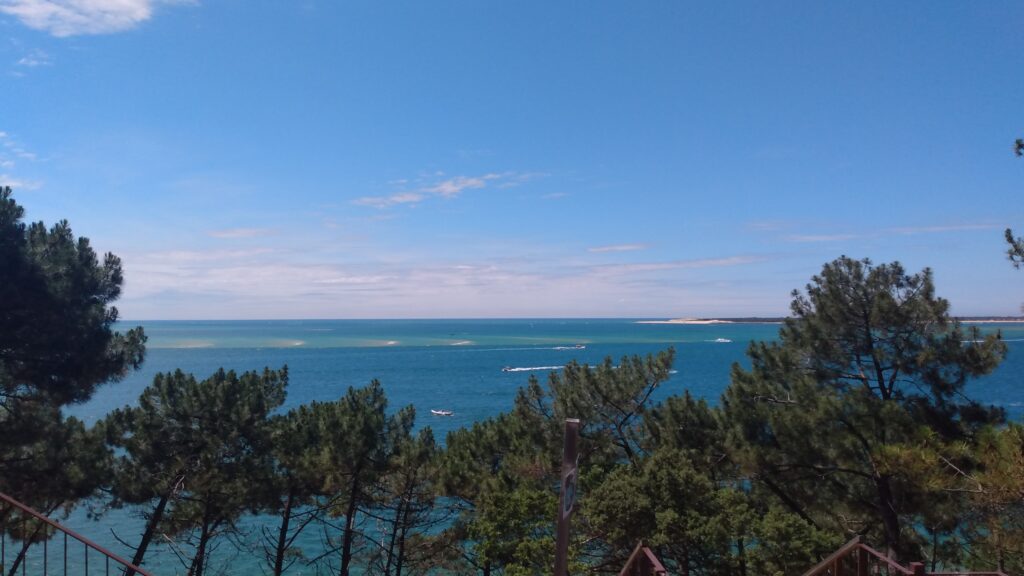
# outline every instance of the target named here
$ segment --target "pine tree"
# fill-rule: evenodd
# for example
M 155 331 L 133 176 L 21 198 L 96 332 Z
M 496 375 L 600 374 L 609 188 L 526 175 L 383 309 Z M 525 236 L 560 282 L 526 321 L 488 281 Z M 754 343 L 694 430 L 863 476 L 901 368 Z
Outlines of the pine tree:
M 180 371 L 156 376 L 153 384 L 141 394 L 138 407 L 127 407 L 114 411 L 102 423 L 108 442 L 118 453 L 112 490 L 115 505 L 144 504 L 149 507 L 144 516 L 146 523 L 132 562 L 141 565 L 154 536 L 159 532 L 172 538 L 185 537 L 179 548 L 191 543 L 193 552 L 187 563 L 189 576 L 202 576 L 209 562 L 211 546 L 218 537 L 232 530 L 234 522 L 246 511 L 257 508 L 261 494 L 258 481 L 267 477 L 270 463 L 270 414 L 283 403 L 288 379 L 287 367 L 279 371 L 248 372 L 238 375 L 232 371 L 219 370 L 203 382 Z
M 908 275 L 898 263 L 878 265 L 843 257 L 824 266 L 802 293 L 793 291 L 792 316 L 782 325 L 779 342 L 752 344 L 748 351 L 752 366 L 749 371 L 734 365 L 732 383 L 723 396 L 724 415 L 731 428 L 731 451 L 755 481 L 775 495 L 783 505 L 817 527 L 875 538 L 900 558 L 918 559 L 921 535 L 916 530 L 929 506 L 925 480 L 899 465 L 902 451 L 915 449 L 923 434 L 931 433 L 948 442 L 972 437 L 982 427 L 1003 420 L 1002 411 L 965 399 L 963 392 L 967 380 L 992 372 L 1007 351 L 997 335 L 982 337 L 976 329 L 965 329 L 948 316 L 949 303 L 935 296 L 931 271 Z
M 307 406 L 318 426 L 319 448 L 316 464 L 321 470 L 319 494 L 322 498 L 321 506 L 333 517 L 342 519 L 343 524 L 339 527 L 341 541 L 329 551 L 340 554 L 338 569 L 339 576 L 350 574 L 357 549 L 357 538 L 366 535 L 360 524 L 366 518 L 362 513 L 375 505 L 374 488 L 385 473 L 398 440 L 407 436 L 413 424 L 415 413 L 411 406 L 388 416 L 386 397 L 380 383 L 375 380 L 363 388 L 349 388 L 345 395 L 336 402 L 314 402 Z
M 140 327 L 123 334 L 113 331 L 119 312 L 110 304 L 119 297 L 123 278 L 120 260 L 108 252 L 101 263 L 87 238 L 76 238 L 66 220 L 48 228 L 41 222 L 24 224 L 24 209 L 14 201 L 10 187 L 0 187 L 0 489 L 41 508 L 49 508 L 49 502 L 75 499 L 75 494 L 45 493 L 39 488 L 64 468 L 51 458 L 59 453 L 75 459 L 65 446 L 51 446 L 47 444 L 77 434 L 80 424 L 62 418 L 61 407 L 88 400 L 98 385 L 119 379 L 143 362 L 145 335 Z M 31 461 L 36 473 L 26 463 Z
M 108 252 L 101 263 L 87 238 L 76 238 L 66 220 L 48 228 L 41 222 L 24 224 L 24 209 L 14 201 L 10 187 L 0 187 L 0 490 L 46 513 L 67 512 L 79 501 L 89 496 L 105 481 L 109 459 L 101 443 L 80 421 L 63 416 L 62 407 L 88 400 L 98 385 L 120 379 L 143 362 L 145 335 L 140 327 L 121 334 L 112 330 L 119 313 L 111 304 L 119 297 L 123 278 L 119 259 Z M 11 568 L 16 571 L 30 542 L 51 535 L 39 530 L 29 534 L 11 534 L 24 542 Z

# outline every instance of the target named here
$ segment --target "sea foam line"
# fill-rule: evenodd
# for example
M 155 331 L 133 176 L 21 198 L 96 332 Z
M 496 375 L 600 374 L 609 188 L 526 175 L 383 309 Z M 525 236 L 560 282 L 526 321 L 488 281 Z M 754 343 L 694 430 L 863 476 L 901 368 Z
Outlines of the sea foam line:
M 563 368 L 563 366 L 538 366 L 536 367 L 526 367 L 504 368 L 501 370 L 504 372 L 521 372 L 530 371 L 553 370 L 559 370 Z
M 567 350 L 581 350 L 585 349 L 577 348 L 574 346 L 537 346 L 535 347 L 513 347 L 491 348 L 475 348 L 471 351 L 482 352 L 516 351 L 531 351 L 554 350 L 564 351 Z

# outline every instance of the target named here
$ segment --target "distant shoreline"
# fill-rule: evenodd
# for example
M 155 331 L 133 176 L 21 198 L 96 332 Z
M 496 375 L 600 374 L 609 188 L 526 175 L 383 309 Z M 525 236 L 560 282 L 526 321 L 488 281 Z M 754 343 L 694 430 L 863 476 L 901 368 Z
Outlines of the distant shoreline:
M 663 324 L 686 325 L 707 325 L 730 324 L 782 324 L 786 319 L 782 317 L 748 317 L 746 318 L 680 318 L 664 320 L 644 320 L 636 321 L 637 324 Z M 1007 323 L 1024 323 L 1024 317 L 989 317 L 955 317 L 954 319 L 966 324 Z
M 740 324 L 781 324 L 785 318 L 762 318 L 752 317 L 750 318 L 682 318 L 663 320 L 644 320 L 636 321 L 637 324 L 668 324 L 693 325 Z

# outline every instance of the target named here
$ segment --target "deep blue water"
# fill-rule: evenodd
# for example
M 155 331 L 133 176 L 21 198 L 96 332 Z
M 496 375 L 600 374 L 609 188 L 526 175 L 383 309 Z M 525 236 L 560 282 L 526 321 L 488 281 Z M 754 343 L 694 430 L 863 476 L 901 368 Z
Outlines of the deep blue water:
M 350 386 L 363 386 L 375 378 L 381 381 L 393 409 L 410 403 L 417 408 L 418 425 L 430 425 L 441 442 L 447 432 L 510 409 L 516 391 L 533 374 L 544 380 L 551 369 L 573 360 L 594 364 L 609 356 L 617 361 L 621 356 L 653 353 L 674 345 L 676 352 L 676 372 L 659 391 L 656 401 L 687 390 L 714 403 L 729 381 L 730 366 L 736 361 L 746 365 L 744 352 L 751 341 L 776 339 L 777 324 L 725 324 L 711 325 L 639 324 L 632 320 L 405 320 L 385 321 L 142 322 L 150 339 L 145 366 L 120 382 L 102 386 L 90 402 L 67 411 L 91 423 L 115 408 L 134 402 L 156 373 L 181 369 L 202 378 L 220 367 L 241 371 L 288 365 L 291 374 L 286 408 L 315 400 L 335 400 Z M 1024 373 L 1024 325 L 984 325 L 985 331 L 1001 329 L 1010 349 L 1006 362 L 992 375 L 969 385 L 968 396 L 1005 407 L 1014 420 L 1024 417 L 1024 387 L 1019 376 Z M 131 556 L 110 534 L 110 528 L 133 543 L 142 524 L 123 511 L 114 511 L 99 523 L 88 520 L 80 510 L 68 522 L 102 543 Z M 162 574 L 183 572 L 166 550 L 146 561 Z M 431 416 L 429 409 L 453 410 L 453 417 Z M 250 559 L 241 573 L 259 572 Z

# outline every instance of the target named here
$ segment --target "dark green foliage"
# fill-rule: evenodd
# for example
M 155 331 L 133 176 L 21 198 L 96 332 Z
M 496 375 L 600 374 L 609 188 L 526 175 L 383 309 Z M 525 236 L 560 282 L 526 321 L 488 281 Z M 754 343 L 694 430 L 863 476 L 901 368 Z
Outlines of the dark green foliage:
M 465 565 L 457 565 L 453 568 L 460 572 L 475 570 L 485 574 L 522 570 L 535 572 L 550 569 L 554 538 L 553 514 L 557 504 L 557 494 L 554 490 L 558 453 L 551 450 L 546 430 L 552 429 L 549 423 L 530 422 L 511 414 L 503 414 L 449 434 L 442 462 L 442 477 L 446 494 L 450 499 L 456 521 L 436 538 L 459 547 Z M 530 546 L 538 541 L 549 542 L 551 546 L 539 553 Z M 543 502 L 551 503 L 546 509 Z
M 942 469 L 946 478 L 942 485 L 949 492 L 968 498 L 963 515 L 963 530 L 956 542 L 962 546 L 963 564 L 977 570 L 1000 570 L 1009 574 L 1024 574 L 1024 426 L 1016 423 L 1005 427 L 988 429 L 981 434 L 971 451 L 978 464 L 977 470 L 972 474 L 947 466 Z
M 617 572 L 640 539 L 653 548 L 672 573 L 684 575 L 799 575 L 854 533 L 908 560 L 927 560 L 932 568 L 1024 569 L 1024 436 L 1017 425 L 1002 426 L 1003 413 L 963 397 L 966 381 L 994 370 L 1007 350 L 997 336 L 983 337 L 949 319 L 947 302 L 935 296 L 930 271 L 909 275 L 897 263 L 878 266 L 844 257 L 826 265 L 803 292 L 796 292 L 778 342 L 750 345 L 751 370 L 737 367 L 719 408 L 686 393 L 655 403 L 652 398 L 671 373 L 674 351 L 588 366 L 572 362 L 542 383 L 532 378 L 519 391 L 510 411 L 448 435 L 446 448 L 437 445 L 428 427 L 413 436 L 414 408 L 390 412 L 381 383 L 350 389 L 335 402 L 312 402 L 282 414 L 288 370 L 243 373 L 219 371 L 201 382 L 181 371 L 158 375 L 135 406 L 115 411 L 92 430 L 60 413 L 61 406 L 87 399 L 98 384 L 117 378 L 142 361 L 144 337 L 140 329 L 122 335 L 112 332 L 121 280 L 120 262 L 109 254 L 101 264 L 85 239 L 76 240 L 66 224 L 23 226 L 21 210 L 2 189 L 0 203 L 0 491 L 32 487 L 33 503 L 48 513 L 65 509 L 107 484 L 115 506 L 134 506 L 146 521 L 133 561 L 139 565 L 158 536 L 169 539 L 190 575 L 203 575 L 220 543 L 245 544 L 237 522 L 246 514 L 272 515 L 277 521 L 255 531 L 270 574 L 281 575 L 296 567 L 343 575 L 363 572 L 400 576 L 438 573 L 526 575 L 551 571 L 564 419 L 581 419 L 579 493 L 570 549 L 572 572 Z M 324 534 L 325 554 L 306 557 L 312 529 Z M 1023 242 L 1006 232 L 1015 266 L 1024 262 Z
M 60 407 L 89 399 L 97 385 L 120 378 L 143 361 L 145 337 L 140 327 L 121 335 L 111 329 L 119 313 L 110 304 L 119 297 L 122 278 L 120 259 L 107 253 L 101 263 L 86 238 L 76 238 L 65 220 L 48 229 L 43 223 L 24 224 L 24 209 L 14 201 L 10 187 L 0 187 L 0 490 L 44 508 L 67 499 L 69 503 L 92 491 L 86 484 L 100 481 L 81 474 L 82 468 L 74 462 L 103 461 L 103 457 L 75 453 L 78 442 L 59 444 L 71 438 L 84 438 L 81 423 L 62 420 Z M 66 493 L 57 487 L 62 485 L 78 487 Z M 66 472 L 69 476 L 63 482 L 54 477 Z
M 62 405 L 88 399 L 97 385 L 119 378 L 142 362 L 145 338 L 140 327 L 121 335 L 111 329 L 119 314 L 110 304 L 119 297 L 123 278 L 119 259 L 108 252 L 101 263 L 86 238 L 75 238 L 67 222 L 63 221 L 49 229 L 41 222 L 25 225 L 22 221 L 24 211 L 12 198 L 10 188 L 0 188 L 0 334 L 0 402 L 33 401 Z
M 382 535 L 378 554 L 370 561 L 377 573 L 399 576 L 403 574 L 425 574 L 430 572 L 435 554 L 420 536 L 447 521 L 447 517 L 437 513 L 436 501 L 439 495 L 438 477 L 438 457 L 440 449 L 436 444 L 431 428 L 423 428 L 416 437 L 408 436 L 398 439 L 386 474 L 378 484 L 377 509 L 387 527 Z
M 111 303 L 119 297 L 122 276 L 119 258 L 107 253 L 101 263 L 86 238 L 76 238 L 65 220 L 48 229 L 42 222 L 24 224 L 24 209 L 14 201 L 10 187 L 0 187 L 0 490 L 48 513 L 70 510 L 76 503 L 90 496 L 104 481 L 109 461 L 100 441 L 77 420 L 63 417 L 61 407 L 89 399 L 97 386 L 120 378 L 143 362 L 145 337 L 140 327 L 121 335 L 111 330 L 119 315 Z M 18 553 L 12 569 L 16 570 L 22 559 Z
M 618 566 L 637 541 L 644 540 L 675 574 L 760 574 L 787 573 L 808 568 L 837 541 L 791 512 L 781 509 L 769 496 L 756 488 L 734 463 L 725 445 L 725 432 L 719 411 L 686 394 L 667 399 L 665 403 L 652 408 L 646 413 L 644 444 L 648 455 L 639 465 L 621 464 L 584 499 L 584 514 L 589 528 L 601 537 L 606 548 L 600 557 L 615 558 Z M 786 539 L 766 541 L 766 534 L 785 533 Z
M 336 570 L 342 576 L 350 573 L 353 561 L 361 542 L 367 536 L 360 523 L 368 517 L 362 513 L 370 510 L 375 503 L 375 487 L 388 470 L 389 460 L 394 457 L 402 443 L 408 436 L 416 414 L 411 406 L 391 415 L 386 414 L 387 401 L 380 383 L 375 380 L 369 386 L 362 388 L 349 388 L 345 396 L 335 402 L 316 402 L 299 408 L 300 413 L 305 410 L 317 427 L 317 436 L 321 440 L 314 455 L 316 465 L 320 471 L 320 485 L 317 490 L 322 506 L 332 517 L 342 519 L 338 529 L 340 538 L 331 542 L 333 552 L 341 552 Z
M 234 522 L 246 511 L 257 507 L 262 492 L 258 481 L 267 478 L 271 461 L 269 415 L 284 402 L 288 376 L 286 367 L 279 371 L 247 372 L 241 375 L 221 370 L 202 382 L 180 371 L 158 375 L 140 397 L 138 407 L 127 407 L 113 412 L 102 424 L 109 443 L 117 449 L 116 477 L 111 489 L 117 504 L 144 504 L 149 509 L 143 514 L 147 522 L 133 561 L 137 565 L 141 563 L 156 531 L 175 539 L 178 552 L 189 547 L 193 550 L 188 565 L 189 574 L 200 576 L 209 562 L 211 547 L 219 536 L 232 531 Z
M 784 505 L 818 527 L 842 534 L 867 534 L 906 559 L 920 558 L 920 537 L 914 527 L 925 521 L 932 502 L 924 479 L 902 464 L 905 452 L 918 450 L 929 432 L 942 442 L 969 441 L 981 427 L 1002 421 L 1002 412 L 965 399 L 962 392 L 967 379 L 990 373 L 1002 359 L 1006 349 L 997 336 L 981 337 L 976 329 L 965 330 L 948 316 L 948 302 L 935 296 L 930 270 L 908 276 L 898 263 L 876 266 L 844 257 L 825 265 L 821 275 L 814 277 L 804 293 L 793 292 L 792 317 L 781 327 L 780 342 L 750 346 L 751 371 L 733 367 L 733 382 L 723 397 L 724 414 L 731 427 L 730 445 L 735 457 L 760 485 L 775 494 Z
M 318 461 L 323 439 L 324 426 L 315 418 L 318 414 L 303 405 L 275 418 L 270 422 L 272 466 L 266 469 L 267 477 L 258 481 L 260 502 L 262 511 L 278 518 L 277 530 L 270 530 L 266 525 L 262 529 L 261 545 L 272 574 L 278 576 L 302 558 L 302 551 L 295 546 L 296 540 L 318 517 L 320 510 L 313 506 L 316 495 L 320 493 L 323 483 Z
M 1007 256 L 1015 268 L 1020 268 L 1024 262 L 1024 238 L 1016 237 L 1011 229 L 1007 228 L 1005 231 L 1005 239 L 1008 245 L 1007 252 Z
M 1011 229 L 1007 228 L 1004 233 L 1005 239 L 1008 245 L 1007 251 L 1007 255 L 1014 267 L 1019 269 L 1024 262 L 1024 238 L 1016 237 Z M 1014 152 L 1017 157 L 1024 156 L 1024 139 L 1015 139 Z
M 592 367 L 572 362 L 560 373 L 551 373 L 546 390 L 534 379 L 517 394 L 514 414 L 525 422 L 528 430 L 543 431 L 552 461 L 558 464 L 562 440 L 562 422 L 567 418 L 578 418 L 581 422 L 580 465 L 608 466 L 624 460 L 635 464 L 643 456 L 642 427 L 644 414 L 650 407 L 650 397 L 664 381 L 668 379 L 675 352 L 671 348 L 655 356 L 639 357 L 625 357 L 615 366 L 609 357 L 602 364 Z

